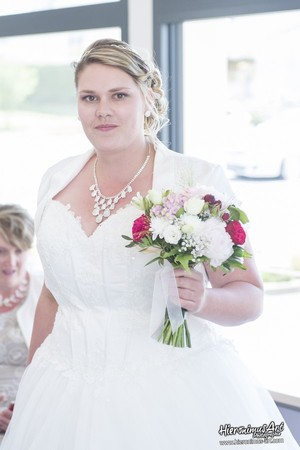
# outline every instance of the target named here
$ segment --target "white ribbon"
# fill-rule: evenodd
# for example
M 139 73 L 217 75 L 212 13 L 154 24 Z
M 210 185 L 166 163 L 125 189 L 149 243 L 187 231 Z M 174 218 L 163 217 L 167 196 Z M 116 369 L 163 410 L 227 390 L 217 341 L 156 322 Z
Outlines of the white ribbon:
M 157 338 L 161 331 L 165 321 L 165 314 L 167 309 L 173 333 L 177 330 L 179 326 L 183 324 L 184 319 L 180 303 L 176 281 L 174 271 L 172 266 L 167 260 L 164 266 L 156 272 L 155 277 L 150 325 L 150 333 L 151 337 Z

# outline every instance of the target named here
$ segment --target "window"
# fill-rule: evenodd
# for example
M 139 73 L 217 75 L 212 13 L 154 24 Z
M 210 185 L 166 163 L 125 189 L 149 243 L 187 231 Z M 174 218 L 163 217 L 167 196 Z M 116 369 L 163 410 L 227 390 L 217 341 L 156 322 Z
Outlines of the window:
M 229 7 L 217 0 L 202 5 L 190 0 L 181 5 L 164 1 L 154 0 L 155 35 L 156 39 L 155 48 L 158 61 L 164 72 L 165 84 L 170 95 L 171 126 L 164 138 L 174 149 L 222 164 L 231 179 L 232 186 L 251 220 L 250 231 L 258 265 L 264 278 L 266 291 L 264 315 L 256 321 L 239 327 L 221 329 L 223 333 L 234 339 L 237 347 L 246 363 L 269 390 L 300 398 L 299 382 L 300 368 L 293 355 L 300 336 L 297 320 L 299 316 L 300 266 L 300 245 L 296 224 L 300 219 L 299 209 L 294 207 L 295 195 L 300 189 L 300 130 L 300 90 L 299 86 L 300 58 L 297 48 L 300 36 L 300 10 L 294 10 L 296 2 L 273 2 L 274 10 L 268 13 L 268 5 L 254 1 L 250 3 L 233 1 Z
M 1 66 L 0 81 L 0 148 L 1 155 L 0 202 L 18 202 L 34 213 L 38 186 L 42 175 L 48 167 L 61 159 L 87 150 L 90 146 L 81 129 L 76 110 L 76 96 L 71 63 L 77 60 L 85 48 L 96 39 L 103 37 L 120 38 L 120 31 L 118 28 L 69 32 L 7 38 L 0 39 L 0 60 Z
M 0 203 L 9 202 L 20 203 L 34 215 L 36 207 L 37 190 L 44 171 L 52 164 L 65 157 L 85 151 L 91 146 L 84 136 L 77 118 L 76 103 L 76 95 L 71 64 L 79 58 L 85 48 L 96 39 L 107 37 L 127 40 L 127 1 L 121 1 L 71 8 L 38 12 L 0 17 L 0 164 L 1 168 L 0 187 Z M 14 6 L 26 4 L 31 7 L 42 3 L 49 9 L 59 3 L 62 7 L 62 1 L 26 2 L 17 1 L 9 3 Z

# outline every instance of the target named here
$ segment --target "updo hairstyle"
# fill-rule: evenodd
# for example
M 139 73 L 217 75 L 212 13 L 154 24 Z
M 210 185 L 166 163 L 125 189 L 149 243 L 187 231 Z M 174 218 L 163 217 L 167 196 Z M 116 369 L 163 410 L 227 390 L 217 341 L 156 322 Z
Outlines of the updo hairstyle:
M 152 143 L 156 143 L 158 131 L 169 121 L 166 117 L 168 107 L 168 103 L 162 88 L 162 81 L 161 74 L 157 66 L 154 62 L 147 62 L 139 55 L 125 42 L 112 39 L 102 39 L 94 42 L 85 50 L 79 62 L 74 63 L 75 73 L 75 84 L 78 88 L 78 81 L 80 74 L 87 65 L 97 63 L 113 66 L 122 70 L 132 77 L 140 88 L 145 100 L 146 107 L 150 113 L 149 117 L 144 116 L 144 133 Z

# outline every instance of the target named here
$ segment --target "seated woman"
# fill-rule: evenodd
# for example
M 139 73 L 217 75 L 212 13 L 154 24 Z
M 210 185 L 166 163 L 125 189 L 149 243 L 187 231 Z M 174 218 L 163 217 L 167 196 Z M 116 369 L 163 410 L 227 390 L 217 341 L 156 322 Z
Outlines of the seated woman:
M 29 251 L 32 246 L 34 235 L 34 225 L 33 220 L 27 212 L 18 205 L 0 205 L 0 434 L 0 443 L 12 416 L 13 404 L 20 379 L 26 366 L 28 349 L 30 341 L 35 309 L 36 304 L 43 284 L 43 272 L 33 271 L 28 268 L 28 261 Z

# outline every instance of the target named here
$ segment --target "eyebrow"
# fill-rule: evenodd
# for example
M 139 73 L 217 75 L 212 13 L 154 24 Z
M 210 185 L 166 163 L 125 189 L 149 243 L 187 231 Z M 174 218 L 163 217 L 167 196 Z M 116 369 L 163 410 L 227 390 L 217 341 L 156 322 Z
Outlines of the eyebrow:
M 126 90 L 128 91 L 132 89 L 129 87 L 115 87 L 117 88 L 113 88 L 108 91 L 109 92 L 113 93 L 116 92 L 124 90 Z M 92 94 L 96 93 L 96 91 L 87 89 L 84 89 L 78 92 L 81 93 Z

